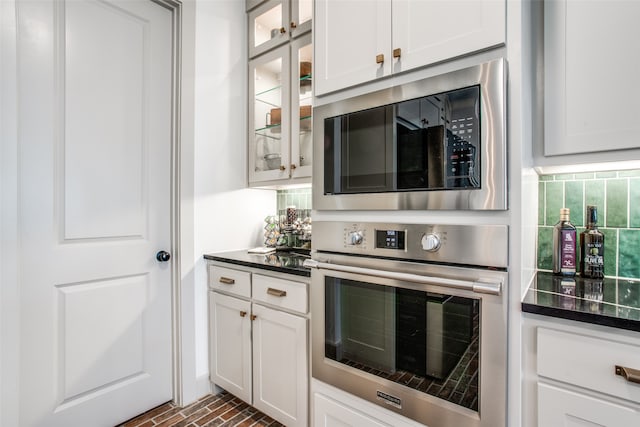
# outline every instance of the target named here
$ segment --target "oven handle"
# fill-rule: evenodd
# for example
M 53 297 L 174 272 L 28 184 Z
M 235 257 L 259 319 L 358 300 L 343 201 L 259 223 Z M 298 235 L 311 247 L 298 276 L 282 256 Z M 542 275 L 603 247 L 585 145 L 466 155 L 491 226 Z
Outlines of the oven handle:
M 484 279 L 480 279 L 475 281 L 469 280 L 447 279 L 448 278 L 435 277 L 373 269 L 321 262 L 311 259 L 306 259 L 303 264 L 306 267 L 358 274 L 383 278 L 433 285 L 470 291 L 477 293 L 496 295 L 501 295 L 502 281 L 497 281 Z

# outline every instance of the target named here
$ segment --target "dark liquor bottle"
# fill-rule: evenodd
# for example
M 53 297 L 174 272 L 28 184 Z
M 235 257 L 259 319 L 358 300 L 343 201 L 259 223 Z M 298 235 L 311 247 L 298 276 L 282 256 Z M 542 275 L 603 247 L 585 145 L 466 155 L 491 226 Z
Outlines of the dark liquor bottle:
M 553 273 L 565 276 L 574 276 L 576 273 L 576 228 L 570 223 L 569 218 L 570 209 L 563 207 L 560 211 L 560 219 L 553 229 Z
M 586 209 L 586 215 L 587 227 L 580 235 L 580 273 L 582 277 L 593 278 L 604 278 L 604 234 L 597 229 L 597 210 L 596 206 L 589 205 Z

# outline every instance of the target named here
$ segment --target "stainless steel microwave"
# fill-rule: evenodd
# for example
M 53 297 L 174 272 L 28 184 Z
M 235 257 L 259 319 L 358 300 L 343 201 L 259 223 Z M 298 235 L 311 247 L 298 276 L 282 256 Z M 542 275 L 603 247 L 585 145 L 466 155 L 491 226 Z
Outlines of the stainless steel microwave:
M 501 59 L 314 108 L 313 167 L 313 208 L 319 210 L 507 210 L 506 80 L 504 59 Z

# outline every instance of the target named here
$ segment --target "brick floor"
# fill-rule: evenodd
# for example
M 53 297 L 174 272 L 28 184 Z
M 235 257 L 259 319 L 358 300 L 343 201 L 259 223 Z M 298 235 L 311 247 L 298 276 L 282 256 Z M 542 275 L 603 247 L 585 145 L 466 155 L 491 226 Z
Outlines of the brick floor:
M 208 395 L 187 407 L 181 408 L 169 402 L 148 411 L 116 427 L 216 427 L 220 426 L 227 427 L 284 427 L 283 425 L 240 400 L 226 391 L 216 395 Z

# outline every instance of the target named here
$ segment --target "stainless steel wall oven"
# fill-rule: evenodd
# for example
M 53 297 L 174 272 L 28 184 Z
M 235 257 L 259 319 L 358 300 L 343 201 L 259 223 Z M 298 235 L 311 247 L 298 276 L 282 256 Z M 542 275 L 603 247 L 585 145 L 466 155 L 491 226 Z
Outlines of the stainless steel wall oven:
M 506 416 L 507 307 L 506 303 L 508 228 L 497 225 L 464 226 L 337 222 L 314 222 L 314 249 L 311 259 L 304 262 L 312 268 L 311 302 L 312 306 L 312 377 L 432 427 L 504 427 Z
M 487 63 L 314 108 L 314 144 L 313 209 L 328 210 L 452 209 L 461 210 L 507 210 L 505 99 L 505 60 L 497 60 Z

